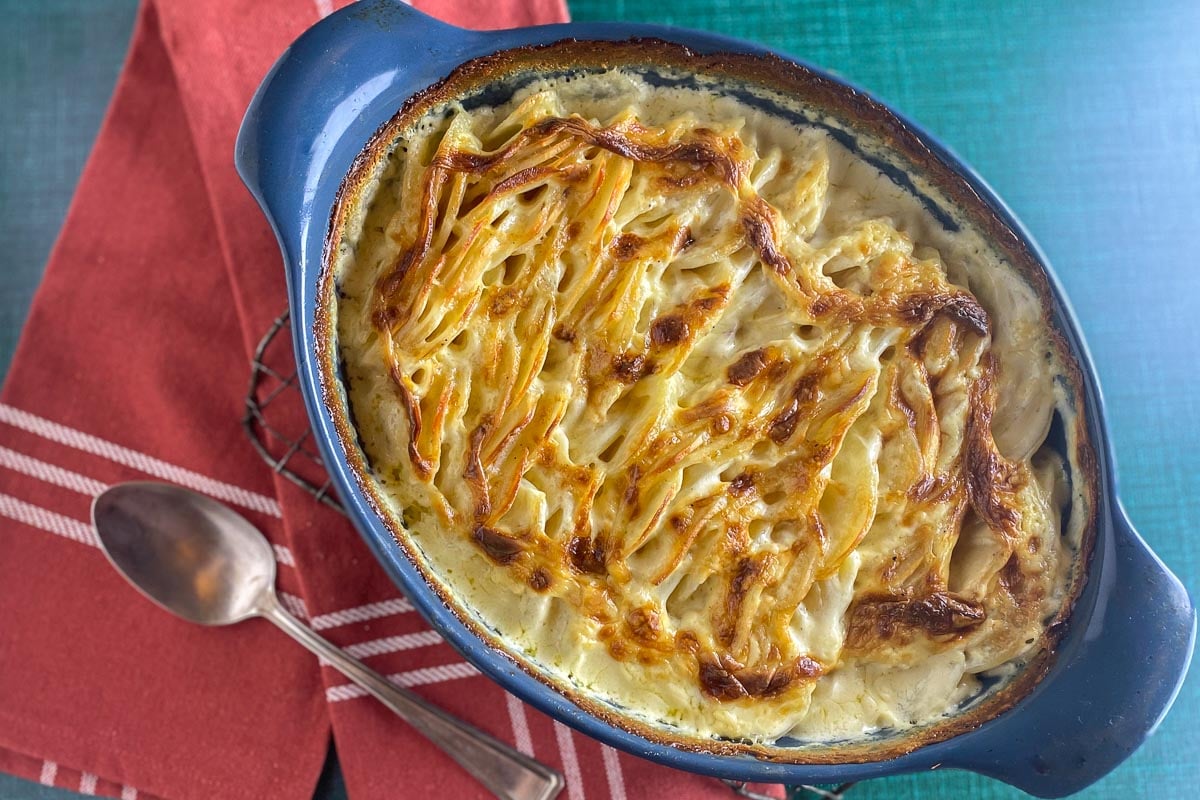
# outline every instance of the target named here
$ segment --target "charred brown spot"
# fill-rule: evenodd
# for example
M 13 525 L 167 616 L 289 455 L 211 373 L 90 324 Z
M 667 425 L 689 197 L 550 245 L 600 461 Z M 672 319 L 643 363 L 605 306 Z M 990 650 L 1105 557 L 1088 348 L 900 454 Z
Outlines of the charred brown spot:
M 640 468 L 639 464 L 633 464 L 628 473 L 626 486 L 624 497 L 625 504 L 630 507 L 630 513 L 631 517 L 635 517 L 640 513 L 639 490 Z
M 705 653 L 699 657 L 698 677 L 701 689 L 707 695 L 716 699 L 725 701 L 741 699 L 750 696 L 744 687 L 734 674 L 734 670 L 741 665 L 726 656 L 720 656 L 710 653 Z
M 746 551 L 749 546 L 748 530 L 746 526 L 737 522 L 730 522 L 725 529 L 725 549 L 731 555 L 736 556 Z
M 765 377 L 773 381 L 782 381 L 788 374 L 791 364 L 786 358 L 777 358 L 769 361 L 764 372 Z
M 518 539 L 486 526 L 477 525 L 472 532 L 472 539 L 484 552 L 494 562 L 501 565 L 508 565 L 517 558 L 523 550 L 523 543 Z
M 692 654 L 696 654 L 699 650 L 700 646 L 695 634 L 689 630 L 680 630 L 675 637 L 675 646 L 678 651 Z
M 1016 554 L 1012 554 L 999 573 L 999 580 L 1002 586 L 1015 598 L 1019 598 L 1024 594 L 1025 584 L 1025 577 Z
M 821 376 L 814 372 L 809 372 L 800 378 L 794 386 L 789 400 L 782 410 L 773 417 L 768 426 L 768 437 L 777 444 L 782 444 L 792 436 L 800 420 L 815 404 L 819 398 L 818 386 Z
M 668 174 L 657 176 L 654 180 L 655 187 L 664 192 L 671 192 L 686 189 L 699 184 L 704 181 L 706 177 L 705 173 L 693 169 L 681 175 Z
M 760 348 L 743 354 L 740 358 L 727 368 L 727 378 L 729 383 L 742 388 L 747 385 L 765 369 L 767 363 L 765 350 Z
M 737 672 L 735 676 L 750 697 L 770 697 L 780 694 L 792 684 L 796 676 L 792 668 L 784 665 L 772 665 Z
M 602 637 L 606 642 L 611 656 L 618 661 L 623 661 L 627 659 L 629 655 L 629 646 L 623 639 L 614 635 L 613 626 L 605 626 L 607 635 Z
M 652 374 L 654 368 L 652 363 L 648 361 L 644 355 L 636 353 L 624 353 L 614 357 L 612 362 L 613 374 L 623 383 L 633 383 L 648 374 Z
M 390 367 L 389 374 L 401 400 L 409 427 L 409 441 L 407 450 L 410 461 L 419 476 L 423 479 L 428 478 L 432 472 L 432 466 L 429 461 L 422 456 L 418 448 L 417 443 L 422 433 L 422 417 L 419 403 L 410 390 L 398 367 L 394 364 Z
M 586 180 L 590 172 L 589 168 L 583 164 L 575 164 L 558 170 L 558 175 L 563 182 L 569 184 L 577 184 Z
M 552 330 L 552 335 L 557 339 L 564 342 L 573 342 L 576 338 L 576 333 L 563 323 L 557 323 Z
M 598 575 L 605 575 L 607 571 L 606 563 L 607 559 L 607 548 L 605 542 L 600 538 L 575 537 L 568 543 L 568 553 L 571 565 L 579 572 Z
M 955 295 L 941 308 L 940 313 L 970 329 L 980 336 L 985 336 L 989 333 L 990 321 L 987 312 L 973 296 L 964 293 L 960 293 Z
M 718 147 L 715 136 L 703 136 L 697 130 L 697 138 L 713 139 L 713 144 L 703 141 L 689 140 L 663 145 L 652 145 L 639 142 L 624 132 L 610 128 L 596 128 L 586 121 L 578 118 L 550 118 L 540 122 L 526 130 L 523 135 L 542 137 L 563 132 L 596 146 L 635 161 L 657 163 L 687 163 L 703 169 L 728 183 L 737 184 L 740 174 L 740 169 L 736 161 Z
M 471 173 L 481 173 L 499 163 L 503 156 L 503 152 L 490 154 L 480 153 L 474 153 L 466 151 L 453 150 L 446 152 L 439 153 L 432 166 L 458 172 Z
M 764 561 L 756 558 L 742 558 L 738 562 L 725 597 L 724 605 L 717 623 L 715 634 L 718 641 L 725 646 L 732 644 L 736 631 L 737 622 L 741 615 L 741 608 L 746 596 L 759 580 L 764 571 Z
M 924 472 L 909 489 L 907 493 L 909 498 L 918 502 L 926 500 L 931 492 L 935 482 L 934 476 Z
M 658 318 L 651 324 L 650 337 L 653 344 L 657 346 L 671 346 L 684 341 L 690 337 L 690 330 L 688 324 L 680 315 L 670 314 Z
M 490 494 L 481 455 L 482 446 L 493 426 L 490 418 L 485 418 L 471 431 L 466 465 L 462 476 L 467 482 L 475 501 L 474 515 L 478 521 L 487 517 L 491 510 Z
M 778 250 L 773 226 L 769 209 L 761 199 L 757 199 L 744 213 L 741 219 L 741 223 L 749 241 L 757 252 L 762 261 L 778 273 L 783 274 L 789 273 L 793 267 L 786 256 Z
M 625 261 L 630 260 L 637 256 L 646 243 L 645 239 L 637 234 L 626 232 L 616 237 L 611 246 L 614 257 L 621 261 Z
M 739 598 L 739 602 L 756 582 L 759 577 L 763 572 L 763 565 L 760 561 L 753 559 L 742 559 L 737 566 L 731 586 L 731 593 Z
M 903 322 L 912 325 L 926 324 L 936 316 L 943 316 L 970 329 L 981 336 L 986 336 L 989 329 L 989 319 L 987 313 L 974 297 L 962 292 L 943 292 L 916 292 L 900 299 L 896 307 L 896 313 Z
M 497 196 L 515 191 L 535 182 L 539 181 L 556 172 L 555 168 L 543 166 L 535 166 L 519 171 L 497 183 L 488 196 Z
M 689 226 L 684 226 L 679 230 L 676 241 L 675 251 L 678 253 L 690 248 L 696 241 Z
M 817 661 L 806 656 L 800 656 L 794 663 L 794 668 L 798 676 L 805 679 L 814 679 L 819 677 L 824 674 L 824 667 Z
M 888 640 L 905 633 L 921 632 L 934 637 L 956 636 L 970 632 L 984 622 L 986 614 L 982 604 L 944 592 L 935 592 L 918 598 L 881 596 L 869 597 L 856 601 L 850 613 L 850 622 L 846 640 L 847 646 L 853 649 L 862 649 L 877 640 Z
M 371 316 L 372 323 L 375 328 L 380 331 L 387 331 L 393 328 L 395 323 L 399 317 L 399 312 L 395 307 L 384 304 L 379 304 L 375 308 Z
M 898 301 L 895 311 L 901 321 L 908 325 L 914 326 L 923 324 L 931 320 L 938 304 L 937 296 L 927 293 L 905 295 Z
M 923 474 L 908 491 L 908 497 L 916 502 L 925 503 L 936 502 L 934 503 L 948 502 L 955 493 L 961 490 L 961 483 L 955 475 L 943 473 L 938 475 Z
M 714 699 L 725 701 L 736 700 L 751 697 L 759 698 L 776 696 L 784 692 L 798 681 L 815 679 L 824 673 L 819 663 L 806 656 L 802 656 L 790 663 L 764 665 L 748 669 L 728 655 L 705 653 L 699 657 L 699 682 L 703 692 Z
M 634 636 L 646 642 L 656 642 L 662 632 L 662 626 L 658 615 L 654 610 L 647 608 L 635 608 L 627 615 L 626 620 L 630 630 Z
M 846 295 L 840 292 L 828 292 L 821 295 L 814 299 L 809 306 L 809 310 L 812 316 L 817 317 L 824 317 L 845 304 Z
M 784 409 L 772 419 L 768 429 L 768 437 L 777 444 L 781 444 L 791 437 L 797 425 L 799 417 L 797 401 L 793 400 Z
M 706 421 L 710 430 L 716 435 L 722 435 L 728 433 L 733 428 L 736 421 L 727 397 L 718 393 L 689 408 L 682 410 L 679 415 L 679 419 L 686 423 L 694 423 L 702 421 Z
M 997 452 L 991 433 L 991 425 L 995 399 L 991 381 L 995 366 L 994 358 L 990 356 L 984 362 L 983 374 L 972 386 L 969 393 L 969 407 L 965 433 L 963 470 L 968 499 L 975 512 L 991 529 L 1007 536 L 1015 536 L 1020 521 L 1018 513 L 1006 499 L 1014 491 L 1017 478 L 1014 467 Z
M 509 287 L 499 291 L 492 300 L 490 307 L 491 315 L 497 317 L 501 317 L 506 315 L 515 307 L 521 296 L 521 291 L 514 287 Z
M 582 224 L 577 220 L 568 224 L 567 231 L 569 238 L 573 239 L 577 239 L 582 232 Z
M 710 293 L 693 301 L 691 305 L 694 309 L 705 313 L 710 312 L 724 304 L 728 296 L 728 286 L 724 285 L 715 289 Z
M 550 574 L 544 569 L 540 567 L 531 572 L 528 582 L 531 588 L 538 592 L 542 592 L 549 588 L 552 581 Z
M 412 268 L 423 256 L 428 243 L 424 243 L 425 246 L 409 247 L 402 250 L 397 256 L 390 268 L 379 280 L 376 286 L 377 297 L 390 298 L 398 292 Z
M 753 474 L 748 472 L 743 472 L 734 478 L 729 485 L 729 492 L 735 496 L 742 497 L 751 494 L 755 491 L 755 479 Z

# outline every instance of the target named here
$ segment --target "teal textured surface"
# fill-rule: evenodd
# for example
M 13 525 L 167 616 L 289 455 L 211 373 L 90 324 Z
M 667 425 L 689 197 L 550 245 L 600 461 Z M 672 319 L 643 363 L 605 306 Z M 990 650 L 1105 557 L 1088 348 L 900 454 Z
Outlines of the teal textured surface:
M 136 0 L 107 0 L 98 4 L 71 0 L 48 0 L 34 4 L 17 0 L 0 0 L 0 109 L 0 252 L 0 376 L 6 372 L 26 312 L 100 122 L 122 63 L 137 5 Z
M 1200 346 L 1200 275 L 1189 252 L 1200 207 L 1200 8 L 1186 0 L 1149 0 L 1135 11 L 1115 2 L 961 4 L 946 2 L 707 0 L 575 0 L 571 11 L 579 20 L 624 19 L 696 27 L 763 42 L 846 76 L 916 120 L 974 165 L 1016 212 L 1045 249 L 1074 305 L 1101 375 L 1121 477 L 1121 495 L 1139 531 L 1196 596 L 1200 585 L 1200 536 L 1193 532 L 1200 509 L 1200 383 L 1195 367 Z M 33 284 L 52 242 L 123 55 L 134 4 L 129 0 L 60 0 L 36 5 L 0 0 L 0 102 L 11 112 L 3 114 L 0 173 L 0 371 L 5 367 Z M 1200 680 L 1193 673 L 1159 733 L 1116 772 L 1080 796 L 1089 798 L 1181 797 L 1200 784 Z M 885 779 L 851 789 L 848 800 L 931 797 L 1016 798 L 1023 794 L 990 780 L 957 772 Z M 0 776 L 0 796 L 24 799 L 75 796 L 47 790 Z

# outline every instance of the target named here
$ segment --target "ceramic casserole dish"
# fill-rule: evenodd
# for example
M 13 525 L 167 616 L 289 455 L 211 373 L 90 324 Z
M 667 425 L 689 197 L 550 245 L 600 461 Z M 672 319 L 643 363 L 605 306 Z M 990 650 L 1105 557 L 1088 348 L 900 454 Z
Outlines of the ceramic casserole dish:
M 1177 693 L 1192 654 L 1196 615 L 1184 588 L 1135 533 L 1119 502 L 1101 396 L 1087 350 L 1058 284 L 1032 240 L 999 199 L 969 167 L 913 124 L 842 80 L 756 45 L 705 33 L 647 25 L 569 24 L 480 34 L 444 25 L 395 0 L 366 0 L 324 19 L 295 42 L 268 74 L 249 107 L 237 144 L 236 167 L 270 220 L 284 255 L 300 386 L 324 461 L 352 519 L 385 569 L 436 630 L 487 676 L 550 715 L 615 747 L 670 766 L 729 779 L 781 783 L 839 783 L 940 767 L 976 770 L 1047 798 L 1075 792 L 1112 770 L 1153 732 Z M 731 737 L 705 742 L 659 729 L 552 676 L 542 664 L 509 646 L 434 579 L 420 554 L 405 546 L 366 473 L 361 445 L 353 430 L 331 311 L 337 296 L 331 274 L 343 205 L 395 131 L 386 127 L 400 113 L 471 88 L 476 103 L 499 104 L 541 77 L 601 71 L 614 64 L 638 71 L 652 81 L 703 82 L 753 104 L 768 104 L 756 90 L 797 98 L 836 121 L 825 127 L 844 147 L 862 154 L 896 185 L 919 196 L 933 217 L 955 225 L 935 197 L 949 197 L 1035 289 L 1071 367 L 1062 378 L 1076 415 L 1070 431 L 1050 435 L 1074 442 L 1073 479 L 1087 499 L 1070 598 L 1046 633 L 1044 650 L 1005 687 L 922 730 L 815 745 L 787 737 L 767 744 Z M 898 163 L 870 155 L 867 139 L 900 154 Z M 767 112 L 785 118 L 791 111 L 774 104 Z

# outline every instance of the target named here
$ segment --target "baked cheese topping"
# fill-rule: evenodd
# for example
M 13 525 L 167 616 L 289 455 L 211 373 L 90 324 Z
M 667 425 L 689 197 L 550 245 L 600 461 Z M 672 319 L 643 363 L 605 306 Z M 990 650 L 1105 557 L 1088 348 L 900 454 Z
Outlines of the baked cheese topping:
M 773 741 L 787 734 L 821 742 L 934 721 L 1018 670 L 1041 646 L 1044 627 L 1063 602 L 1079 532 L 1063 531 L 1064 508 L 1077 503 L 1063 459 L 1043 443 L 1055 412 L 1069 407 L 1054 377 L 1062 372 L 1035 294 L 968 226 L 948 231 L 912 196 L 820 127 L 788 123 L 719 93 L 651 86 L 628 69 L 533 84 L 500 108 L 443 104 L 404 129 L 354 199 L 335 252 L 337 338 L 354 426 L 397 528 L 452 595 L 513 649 L 566 683 L 646 721 L 692 735 Z

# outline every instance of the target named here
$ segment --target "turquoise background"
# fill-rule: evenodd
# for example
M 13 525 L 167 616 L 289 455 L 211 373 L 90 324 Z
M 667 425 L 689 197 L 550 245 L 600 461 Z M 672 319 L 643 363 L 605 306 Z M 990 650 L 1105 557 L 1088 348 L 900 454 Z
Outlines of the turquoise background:
M 1200 3 L 1184 0 L 977 3 L 823 0 L 803 2 L 670 0 L 575 0 L 571 11 L 578 20 L 625 19 L 701 28 L 759 41 L 842 74 L 916 120 L 965 158 L 995 187 L 1044 247 L 1071 299 L 1100 372 L 1122 481 L 1120 493 L 1137 528 L 1195 596 L 1200 585 L 1200 389 L 1200 73 Z M 136 7 L 134 0 L 0 0 L 0 228 L 0 374 L 6 369 L 16 336 L 119 70 Z M 1200 679 L 1192 675 L 1162 729 L 1122 767 L 1079 797 L 1099 799 L 1184 797 L 1200 788 Z M 873 781 L 848 791 L 849 800 L 921 798 L 1017 798 L 1025 795 L 989 779 L 948 772 Z M 0 775 L 0 798 L 64 798 L 77 796 Z M 345 796 L 332 764 L 317 793 L 322 799 Z

